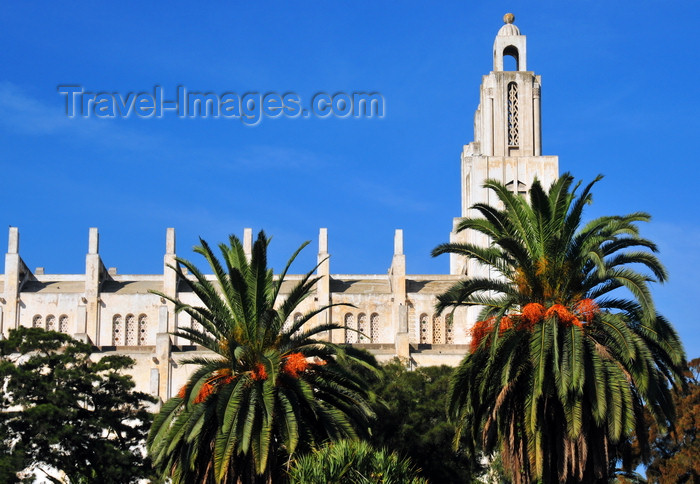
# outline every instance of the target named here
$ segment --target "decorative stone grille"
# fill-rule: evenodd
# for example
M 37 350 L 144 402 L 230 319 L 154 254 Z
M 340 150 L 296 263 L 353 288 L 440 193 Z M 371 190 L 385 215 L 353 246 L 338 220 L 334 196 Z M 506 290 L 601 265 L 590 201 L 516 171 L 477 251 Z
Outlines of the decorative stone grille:
M 141 314 L 138 319 L 139 336 L 138 345 L 145 345 L 147 336 L 147 317 L 145 314 Z
M 353 314 L 348 313 L 344 315 L 345 333 L 345 342 L 350 344 L 357 342 L 357 334 L 354 330 L 356 329 Z
M 35 315 L 33 318 L 32 323 L 32 327 L 37 328 L 43 327 L 42 326 L 42 316 L 40 315 Z
M 56 329 L 56 319 L 54 315 L 48 315 L 46 318 L 46 330 L 49 331 L 55 331 Z
M 137 322 L 133 314 L 127 314 L 126 319 L 125 340 L 127 346 L 138 346 L 137 326 Z
M 429 322 L 427 314 L 421 314 L 420 319 L 419 325 L 420 335 L 420 344 L 429 344 Z
M 361 334 L 358 334 L 358 343 L 368 343 L 368 338 L 367 333 L 368 335 L 367 319 L 366 314 L 360 313 L 358 317 L 358 330 Z
M 443 344 L 443 337 L 442 318 L 437 315 L 433 315 L 433 336 L 432 340 L 433 344 Z
M 376 313 L 372 313 L 370 320 L 370 341 L 373 343 L 377 343 L 379 340 L 379 315 Z
M 519 117 L 518 94 L 518 88 L 516 82 L 510 82 L 508 86 L 508 146 L 519 146 Z
M 66 315 L 61 315 L 59 318 L 59 331 L 63 333 L 68 333 L 68 316 Z
M 113 322 L 112 327 L 113 325 L 112 336 L 112 342 L 113 346 L 123 346 L 123 330 L 122 319 L 121 315 L 117 314 L 113 316 Z

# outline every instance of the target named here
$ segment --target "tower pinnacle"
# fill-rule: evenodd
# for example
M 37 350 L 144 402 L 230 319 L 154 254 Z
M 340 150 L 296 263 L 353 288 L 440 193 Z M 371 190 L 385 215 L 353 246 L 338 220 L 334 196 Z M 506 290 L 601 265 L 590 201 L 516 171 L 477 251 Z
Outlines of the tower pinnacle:
M 514 22 L 515 16 L 511 13 L 506 13 L 503 18 L 504 23 L 508 24 L 512 24 Z

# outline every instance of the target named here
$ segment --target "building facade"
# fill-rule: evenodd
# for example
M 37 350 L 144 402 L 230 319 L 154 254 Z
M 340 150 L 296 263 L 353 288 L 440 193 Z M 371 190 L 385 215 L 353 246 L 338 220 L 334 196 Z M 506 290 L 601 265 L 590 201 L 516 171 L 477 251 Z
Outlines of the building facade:
M 96 346 L 98 355 L 117 353 L 128 355 L 136 361 L 132 374 L 139 389 L 157 395 L 163 401 L 175 394 L 193 369 L 181 364 L 182 360 L 204 351 L 188 342 L 171 334 L 175 329 L 193 325 L 189 315 L 175 312 L 172 304 L 151 291 L 159 292 L 197 306 L 197 298 L 169 266 L 175 265 L 176 251 L 175 229 L 167 229 L 162 273 L 150 275 L 126 275 L 106 266 L 100 255 L 98 229 L 90 228 L 84 274 L 45 274 L 42 268 L 31 271 L 21 258 L 18 228 L 11 226 L 0 295 L 0 334 L 6 335 L 10 329 L 20 326 L 37 327 L 67 333 Z M 402 230 L 396 230 L 391 263 L 387 274 L 332 274 L 327 229 L 319 231 L 318 254 L 320 279 L 313 295 L 304 301 L 299 314 L 333 303 L 349 303 L 355 307 L 335 307 L 317 316 L 315 324 L 332 321 L 357 331 L 337 330 L 327 336 L 331 341 L 362 346 L 384 361 L 398 356 L 414 365 L 457 364 L 466 353 L 470 339 L 468 329 L 475 319 L 475 310 L 460 308 L 453 314 L 435 315 L 435 297 L 462 278 L 487 275 L 484 268 L 453 256 L 450 261 L 450 273 L 442 275 L 407 275 Z M 526 194 L 535 176 L 548 186 L 558 175 L 558 157 L 542 155 L 540 112 L 540 77 L 527 70 L 526 38 L 513 23 L 513 15 L 507 14 L 494 42 L 493 70 L 482 78 L 480 101 L 474 117 L 474 141 L 464 146 L 461 157 L 461 217 L 470 216 L 470 206 L 478 202 L 494 203 L 493 195 L 482 187 L 485 179 L 496 179 L 520 194 Z M 457 242 L 489 243 L 477 233 L 453 233 L 449 240 Z M 249 254 L 252 244 L 252 230 L 244 229 L 243 241 Z M 513 70 L 504 70 L 504 58 L 510 58 Z M 453 230 L 462 218 L 454 218 Z M 302 276 L 288 276 L 290 282 Z

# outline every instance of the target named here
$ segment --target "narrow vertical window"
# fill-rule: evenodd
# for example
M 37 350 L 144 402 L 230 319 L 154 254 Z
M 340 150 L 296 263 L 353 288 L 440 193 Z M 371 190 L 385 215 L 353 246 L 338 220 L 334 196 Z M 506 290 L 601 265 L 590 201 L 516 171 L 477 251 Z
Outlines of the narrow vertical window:
M 419 323 L 420 339 L 421 344 L 429 344 L 429 324 L 428 315 L 424 313 L 425 314 L 421 314 Z
M 376 313 L 372 313 L 370 320 L 370 341 L 373 343 L 377 343 L 379 340 L 379 315 Z
M 133 314 L 127 314 L 125 324 L 125 344 L 128 346 L 137 346 L 138 342 L 137 329 L 137 325 L 136 320 Z
M 40 315 L 35 315 L 33 318 L 32 323 L 32 327 L 37 328 L 41 328 L 42 326 L 42 316 Z
M 350 313 L 346 313 L 344 317 L 345 331 L 345 343 L 351 344 L 357 342 L 357 336 L 356 329 L 354 321 L 354 316 Z
M 61 315 L 59 318 L 59 331 L 63 333 L 68 333 L 68 316 L 66 315 Z
M 55 316 L 50 314 L 46 318 L 46 330 L 49 331 L 56 331 L 56 320 Z
M 141 314 L 138 319 L 138 330 L 139 334 L 138 345 L 146 345 L 147 329 L 147 317 L 145 314 Z
M 124 337 L 123 324 L 121 315 L 117 314 L 113 316 L 112 329 L 112 346 L 120 346 L 124 345 Z
M 519 146 L 519 117 L 518 94 L 518 87 L 516 82 L 509 82 L 507 89 L 508 101 L 507 105 L 508 133 L 508 146 L 515 147 Z

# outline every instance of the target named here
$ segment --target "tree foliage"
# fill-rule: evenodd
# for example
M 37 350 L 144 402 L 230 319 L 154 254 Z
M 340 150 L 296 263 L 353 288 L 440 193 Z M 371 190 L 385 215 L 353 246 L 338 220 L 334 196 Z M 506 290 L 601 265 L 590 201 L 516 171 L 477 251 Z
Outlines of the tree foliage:
M 210 246 L 204 241 L 194 250 L 205 258 L 214 274 L 215 283 L 211 281 L 190 262 L 179 258 L 178 262 L 194 276 L 190 279 L 179 266 L 174 269 L 200 300 L 202 306 L 192 306 L 171 298 L 177 310 L 187 312 L 203 329 L 180 329 L 176 334 L 212 351 L 215 356 L 185 361 L 197 366 L 185 386 L 165 404 L 155 419 L 148 441 L 149 451 L 157 468 L 176 482 L 276 482 L 283 478 L 285 463 L 297 453 L 329 440 L 358 437 L 367 433 L 372 414 L 365 382 L 348 363 L 352 363 L 375 371 L 376 362 L 369 355 L 322 340 L 321 334 L 341 327 L 333 323 L 313 325 L 314 318 L 329 308 L 323 307 L 293 319 L 300 303 L 310 294 L 318 279 L 311 270 L 282 294 L 282 288 L 290 265 L 305 244 L 296 251 L 279 277 L 273 277 L 273 271 L 267 267 L 268 238 L 260 231 L 248 261 L 240 240 L 232 235 L 229 244 L 220 244 L 221 259 L 217 258 Z
M 151 463 L 143 456 L 145 440 L 152 418 L 145 406 L 156 402 L 152 396 L 133 391 L 134 381 L 123 372 L 133 367 L 133 360 L 125 356 L 110 355 L 91 361 L 92 346 L 73 339 L 65 334 L 34 328 L 20 328 L 10 331 L 8 339 L 0 341 L 0 381 L 4 386 L 0 403 L 0 475 L 8 482 L 13 482 L 17 472 L 27 469 L 27 474 L 47 478 L 44 471 L 50 468 L 61 471 L 74 483 L 102 482 L 107 483 L 130 483 L 149 476 Z
M 608 479 L 617 444 L 636 434 L 643 446 L 647 444 L 643 409 L 645 404 L 660 427 L 667 428 L 675 416 L 670 386 L 682 384 L 685 361 L 682 345 L 670 323 L 656 312 L 648 283 L 666 280 L 666 272 L 654 254 L 657 246 L 640 236 L 637 223 L 650 220 L 645 213 L 601 217 L 582 224 L 584 207 L 592 201 L 592 182 L 577 194 L 580 184 L 572 188 L 573 178 L 566 173 L 546 192 L 536 179 L 532 186 L 529 202 L 494 180 L 485 184 L 498 198 L 499 207 L 483 204 L 472 206 L 481 216 L 462 220 L 457 230 L 474 230 L 489 237 L 491 244 L 488 248 L 466 243 L 443 244 L 433 254 L 455 253 L 475 260 L 498 275 L 491 278 L 469 277 L 438 297 L 438 310 L 462 305 L 483 307 L 478 321 L 472 329 L 472 348 L 455 373 L 450 392 L 449 414 L 472 452 L 500 450 L 505 467 L 509 469 L 515 482 L 591 482 Z
M 419 476 L 410 460 L 406 458 L 400 458 L 397 453 L 382 449 L 378 450 L 368 443 L 363 441 L 354 441 L 342 440 L 325 446 L 295 460 L 290 469 L 290 483 L 295 484 L 427 484 L 427 480 Z
M 410 372 L 399 360 L 394 360 L 382 366 L 384 377 L 372 386 L 380 402 L 376 407 L 377 416 L 370 441 L 378 448 L 388 448 L 403 456 L 407 456 L 420 470 L 420 474 L 431 482 L 447 484 L 469 482 L 473 474 L 481 471 L 477 460 L 468 460 L 463 450 L 452 450 L 452 443 L 455 433 L 454 425 L 448 421 L 446 411 L 449 382 L 455 369 L 447 366 L 433 367 L 420 367 Z
M 684 390 L 677 390 L 672 394 L 677 412 L 677 417 L 674 426 L 670 432 L 659 432 L 657 426 L 652 426 L 651 438 L 652 444 L 651 461 L 647 469 L 647 477 L 650 482 L 662 484 L 683 483 L 695 483 L 700 482 L 700 436 L 698 436 L 698 426 L 700 426 L 700 357 L 689 362 L 688 381 L 688 387 Z

